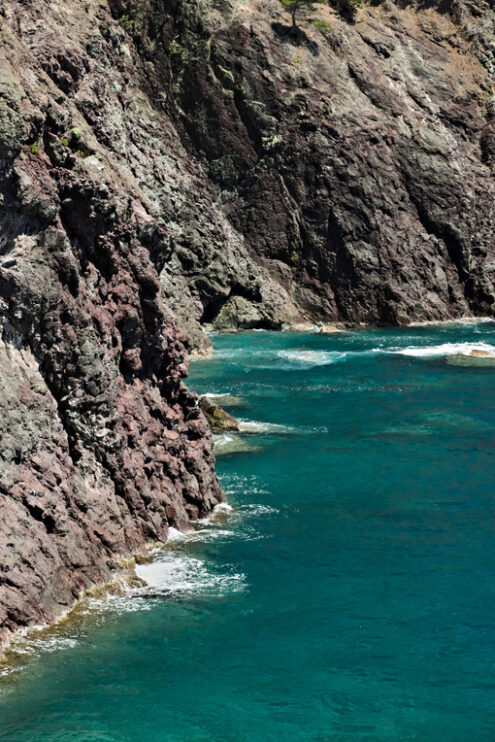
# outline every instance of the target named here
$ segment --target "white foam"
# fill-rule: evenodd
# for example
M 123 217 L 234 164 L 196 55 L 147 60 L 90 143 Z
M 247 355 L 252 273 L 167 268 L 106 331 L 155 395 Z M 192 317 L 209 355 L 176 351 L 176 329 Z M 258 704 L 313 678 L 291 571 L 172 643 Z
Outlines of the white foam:
M 491 317 L 461 317 L 461 318 L 445 320 L 436 320 L 412 322 L 408 324 L 408 327 L 444 326 L 455 325 L 463 325 L 467 326 L 479 324 L 493 323 L 495 322 L 495 318 Z
M 240 397 L 236 395 L 229 393 L 205 393 L 203 396 L 215 402 L 215 401 L 222 406 L 236 407 L 244 405 L 244 400 Z
M 231 570 L 225 570 L 220 573 L 216 573 L 209 569 L 203 561 L 194 557 L 164 552 L 153 563 L 136 566 L 136 572 L 139 577 L 146 582 L 145 594 L 152 589 L 154 594 L 158 596 L 175 594 L 188 595 L 200 595 L 223 594 L 227 592 L 236 592 L 245 588 L 245 575 Z
M 295 365 L 308 368 L 314 366 L 331 364 L 339 361 L 346 357 L 347 353 L 336 351 L 310 350 L 281 350 L 242 348 L 236 348 L 234 349 L 223 349 L 214 352 L 214 358 L 218 360 L 220 359 L 238 361 L 244 360 L 250 365 L 256 365 L 262 368 L 270 368 L 273 366 L 280 368 Z
M 310 334 L 331 334 L 344 332 L 346 330 L 342 326 L 338 326 L 334 324 L 316 324 L 308 322 L 299 322 L 283 326 L 283 331 L 288 332 L 294 332 Z
M 321 326 L 313 323 L 307 322 L 299 322 L 301 323 L 287 324 L 282 327 L 284 332 L 290 332 L 313 333 L 313 334 L 321 332 Z
M 276 514 L 280 512 L 278 509 L 267 505 L 259 504 L 251 504 L 240 507 L 239 511 L 242 515 L 257 516 L 263 515 Z
M 233 507 L 227 503 L 224 502 L 216 504 L 211 513 L 206 518 L 199 519 L 195 522 L 198 524 L 204 524 L 215 523 L 221 521 L 223 521 L 232 515 L 234 511 Z
M 224 433 L 224 434 L 213 435 L 214 445 L 219 448 L 228 444 L 235 440 L 235 436 Z
M 279 424 L 264 422 L 241 420 L 240 418 L 239 423 L 239 428 L 242 433 L 259 434 L 269 433 L 282 434 L 289 434 L 294 432 L 294 428 Z
M 223 502 L 218 504 L 214 507 L 212 515 L 214 515 L 213 516 L 221 514 L 228 514 L 233 512 L 233 507 L 227 503 Z
M 322 365 L 328 365 L 339 361 L 345 358 L 347 354 L 345 352 L 333 351 L 291 350 L 282 350 L 277 352 L 277 357 L 285 361 L 305 367 L 312 367 Z
M 237 348 L 227 348 L 214 350 L 213 357 L 214 360 L 222 359 L 223 360 L 241 360 L 245 358 L 249 359 L 258 358 L 266 358 L 274 355 L 273 351 L 266 349 L 255 349 L 248 347 L 239 347 Z
M 217 504 L 209 515 L 196 521 L 196 525 L 208 525 L 214 523 L 222 522 L 231 517 L 235 512 L 233 507 L 227 503 L 222 502 L 222 503 Z
M 75 647 L 78 643 L 76 638 L 65 636 L 51 636 L 47 638 L 40 638 L 33 634 L 33 636 L 26 636 L 24 640 L 15 645 L 15 654 L 28 655 L 38 651 L 51 653 L 63 649 Z M 30 627 L 30 631 L 36 632 L 38 627 Z M 43 629 L 43 627 L 39 627 L 39 631 Z
M 437 346 L 409 347 L 398 349 L 390 349 L 388 352 L 416 358 L 434 358 L 451 356 L 456 355 L 462 355 L 469 356 L 472 351 L 478 351 L 487 352 L 495 356 L 495 347 L 484 342 L 474 343 L 465 342 L 463 343 L 445 343 Z
M 78 617 L 93 619 L 110 614 L 149 611 L 159 601 L 172 597 L 187 597 L 191 596 L 218 597 L 241 591 L 246 587 L 246 575 L 228 566 L 222 566 L 220 571 L 215 571 L 214 566 L 185 553 L 188 543 L 201 542 L 207 543 L 221 539 L 230 539 L 239 536 L 234 531 L 214 526 L 218 519 L 233 513 L 233 509 L 228 503 L 220 503 L 214 509 L 210 518 L 197 522 L 209 526 L 183 533 L 172 527 L 168 531 L 171 548 L 161 547 L 153 550 L 154 561 L 136 565 L 135 572 L 143 584 L 139 587 L 133 587 L 123 578 L 121 582 L 121 593 L 98 598 L 88 597 L 81 600 L 73 609 Z M 78 627 L 76 636 L 73 631 L 69 636 L 61 621 L 51 627 L 33 626 L 19 634 L 12 644 L 12 650 L 17 657 L 57 651 L 77 646 L 83 633 Z M 0 678 L 13 673 L 18 665 L 0 666 Z M 241 538 L 257 537 L 246 532 Z M 55 634 L 43 634 L 56 630 Z M 69 611 L 64 616 L 71 615 Z
M 227 529 L 213 528 L 204 528 L 190 532 L 188 535 L 187 540 L 193 542 L 198 542 L 207 543 L 236 537 L 235 532 Z
M 168 536 L 167 543 L 182 541 L 186 538 L 186 534 L 179 530 L 173 527 L 169 527 L 168 532 Z
M 217 457 L 232 454 L 236 454 L 251 453 L 258 450 L 238 435 L 221 434 L 223 435 L 213 436 L 214 442 L 214 452 Z

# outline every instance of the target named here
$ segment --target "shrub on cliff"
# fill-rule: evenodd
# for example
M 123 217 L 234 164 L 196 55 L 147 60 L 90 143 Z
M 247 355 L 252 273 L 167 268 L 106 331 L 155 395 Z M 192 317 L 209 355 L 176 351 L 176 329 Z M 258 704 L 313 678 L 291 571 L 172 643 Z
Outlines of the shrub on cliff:
M 323 4 L 326 0 L 280 0 L 284 8 L 291 14 L 292 22 L 292 28 L 295 33 L 298 29 L 296 18 L 298 14 L 308 12 L 314 12 L 316 4 Z

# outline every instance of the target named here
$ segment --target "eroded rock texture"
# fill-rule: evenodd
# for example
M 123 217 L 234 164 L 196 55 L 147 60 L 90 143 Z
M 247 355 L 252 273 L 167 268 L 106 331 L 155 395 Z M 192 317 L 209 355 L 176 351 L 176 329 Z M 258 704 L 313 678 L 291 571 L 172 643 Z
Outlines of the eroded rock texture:
M 305 315 L 314 319 L 395 323 L 440 319 L 472 313 L 492 314 L 494 298 L 494 134 L 493 71 L 495 15 L 492 2 L 372 2 L 358 12 L 355 25 L 344 22 L 336 12 L 320 6 L 315 15 L 332 27 L 319 30 L 303 19 L 298 39 L 289 33 L 288 20 L 277 2 L 216 2 L 206 14 L 203 4 L 175 0 L 164 18 L 161 0 L 150 0 L 150 10 L 137 39 L 154 70 L 149 86 L 169 79 L 172 93 L 167 102 L 187 147 L 204 163 L 224 214 L 244 237 L 250 253 L 281 283 Z M 236 317 L 245 310 L 241 299 L 235 296 L 211 310 L 217 327 L 237 324 Z
M 125 154 L 111 153 L 95 120 L 93 129 L 82 114 L 88 101 L 74 102 L 86 82 L 101 87 L 94 111 L 118 104 L 119 44 L 124 45 L 125 35 L 97 3 L 88 8 L 79 3 L 37 3 L 8 3 L 3 6 L 0 70 L 1 244 L 0 269 L 0 642 L 19 626 L 52 619 L 92 584 L 109 578 L 118 558 L 143 549 L 147 541 L 166 541 L 168 525 L 185 528 L 190 520 L 206 514 L 222 497 L 214 472 L 210 432 L 194 398 L 181 382 L 187 371 L 185 348 L 170 311 L 163 304 L 158 273 L 171 254 L 171 234 L 165 231 L 157 202 L 152 203 L 134 178 Z M 154 164 L 144 144 L 140 152 L 143 173 Z M 166 181 L 166 167 L 155 152 L 159 177 Z M 141 126 L 162 130 L 152 114 Z M 131 147 L 120 130 L 116 136 L 123 149 Z M 167 188 L 181 190 L 176 179 Z
M 210 344 L 200 325 L 220 328 L 273 327 L 299 321 L 401 322 L 493 313 L 495 118 L 493 100 L 494 16 L 492 0 L 373 1 L 358 12 L 354 24 L 341 17 L 342 0 L 317 8 L 318 25 L 301 18 L 301 33 L 293 35 L 279 0 L 5 0 L 0 4 L 0 511 L 0 642 L 16 627 L 53 618 L 86 588 L 109 577 L 117 559 L 142 549 L 147 540 L 165 540 L 169 524 L 184 528 L 190 519 L 205 513 L 222 497 L 213 470 L 210 435 L 195 399 L 182 384 L 187 368 L 181 329 L 188 349 L 205 350 Z

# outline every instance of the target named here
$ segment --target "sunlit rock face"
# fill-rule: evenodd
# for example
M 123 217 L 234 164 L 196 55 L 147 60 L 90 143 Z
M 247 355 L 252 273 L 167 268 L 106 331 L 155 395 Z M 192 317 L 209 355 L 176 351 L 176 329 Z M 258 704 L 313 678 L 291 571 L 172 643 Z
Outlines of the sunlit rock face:
M 216 193 L 218 206 L 243 239 L 250 256 L 284 288 L 307 320 L 398 323 L 493 312 L 494 182 L 493 29 L 495 25 L 493 2 L 372 2 L 356 13 L 355 23 L 347 23 L 335 9 L 319 5 L 310 18 L 300 15 L 298 34 L 290 33 L 290 19 L 278 1 L 201 3 L 176 1 L 165 16 L 162 2 L 152 1 L 134 34 L 151 70 L 147 86 L 156 100 L 164 79 L 169 87 L 165 107 L 171 112 L 185 147 L 201 162 Z M 212 276 L 191 281 L 204 305 L 206 318 L 219 328 L 255 323 L 259 299 L 242 284 L 220 291 Z M 177 254 L 197 272 L 205 271 L 200 255 L 188 249 Z
M 0 273 L 0 508 L 0 637 L 3 642 L 18 627 L 53 620 L 91 585 L 110 579 L 121 558 L 143 550 L 148 542 L 167 540 L 168 527 L 187 528 L 190 521 L 207 514 L 222 497 L 214 471 L 211 435 L 194 397 L 183 384 L 188 366 L 183 338 L 161 293 L 159 272 L 170 255 L 171 236 L 157 202 L 151 202 L 132 175 L 116 110 L 124 90 L 130 52 L 125 50 L 125 34 L 101 6 L 66 3 L 3 4 L 0 72 L 1 238 Z M 123 152 L 109 149 L 86 104 L 92 85 L 99 86 L 102 119 L 108 105 Z

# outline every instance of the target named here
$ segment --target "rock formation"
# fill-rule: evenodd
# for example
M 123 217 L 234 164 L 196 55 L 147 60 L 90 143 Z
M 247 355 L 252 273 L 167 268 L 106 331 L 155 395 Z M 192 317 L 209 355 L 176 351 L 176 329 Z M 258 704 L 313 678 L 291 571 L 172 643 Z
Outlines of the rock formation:
M 212 433 L 234 432 L 238 432 L 240 429 L 238 421 L 221 407 L 213 402 L 208 397 L 204 396 L 199 398 L 199 406 L 208 422 Z
M 317 24 L 301 23 L 305 34 L 294 37 L 279 2 L 214 3 L 207 14 L 203 3 L 175 1 L 166 17 L 158 0 L 151 3 L 136 38 L 151 71 L 149 89 L 168 79 L 171 91 L 166 104 L 188 150 L 203 163 L 223 213 L 244 239 L 248 253 L 283 287 L 305 317 L 319 322 L 332 320 L 380 323 L 403 323 L 493 312 L 495 219 L 493 169 L 495 162 L 494 43 L 495 13 L 487 2 L 373 2 L 358 12 L 355 25 L 347 23 L 334 12 L 319 7 Z M 254 321 L 256 297 L 236 288 L 210 298 L 201 285 L 195 288 L 205 307 L 205 318 L 221 329 Z
M 15 628 L 54 619 L 90 586 L 110 578 L 120 559 L 143 549 L 148 541 L 166 541 L 168 525 L 186 529 L 190 520 L 207 514 L 222 497 L 214 472 L 211 435 L 194 397 L 182 384 L 188 370 L 185 349 L 169 309 L 163 305 L 158 271 L 170 255 L 171 234 L 163 229 L 164 218 L 133 178 L 126 156 L 110 155 L 96 124 L 93 131 L 74 102 L 85 71 L 90 77 L 93 57 L 98 59 L 92 78 L 93 85 L 118 87 L 118 54 L 113 45 L 125 42 L 125 35 L 98 3 L 91 8 L 108 22 L 100 27 L 84 6 L 76 2 L 61 5 L 9 3 L 3 9 L 0 73 L 1 239 L 0 274 L 0 416 L 1 422 L 0 473 L 0 643 Z M 95 111 L 117 102 L 110 97 L 95 99 Z M 153 164 L 143 145 L 143 174 Z M 151 117 L 142 127 L 160 127 Z
M 494 7 L 488 0 L 374 1 L 359 10 L 352 24 L 342 14 L 342 1 L 319 7 L 316 18 L 301 21 L 302 32 L 294 35 L 279 0 L 4 0 L 0 7 L 0 510 L 0 644 L 16 628 L 54 618 L 88 588 L 110 578 L 120 559 L 143 549 L 147 541 L 166 541 L 168 525 L 186 528 L 190 520 L 207 513 L 222 496 L 214 472 L 211 437 L 196 399 L 182 383 L 187 373 L 186 349 L 204 351 L 210 343 L 202 328 L 278 328 L 291 323 L 373 322 L 392 323 L 494 313 L 494 229 L 495 108 L 493 103 Z

